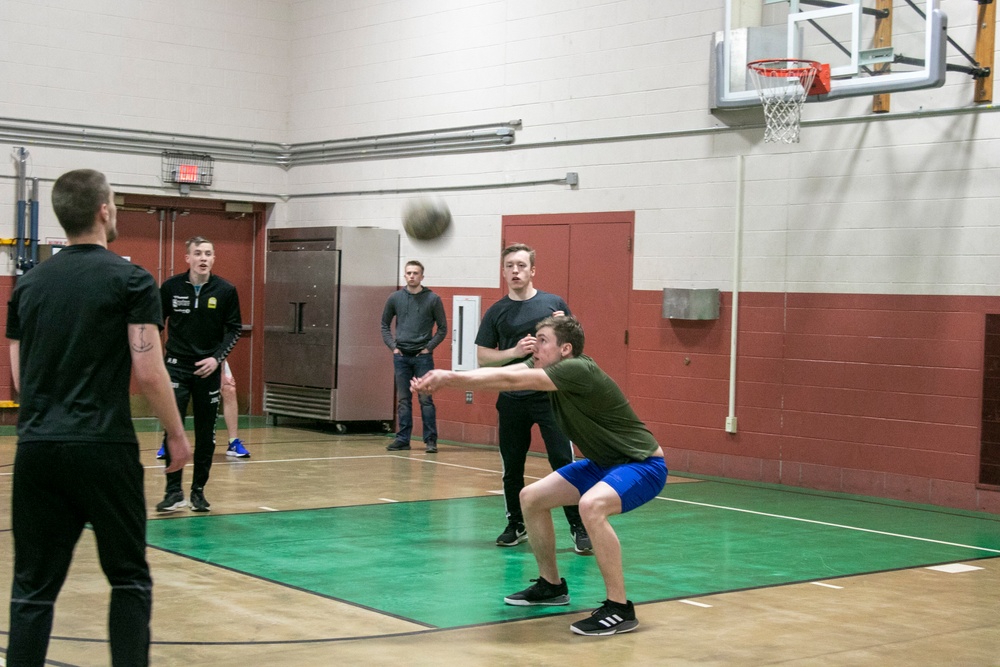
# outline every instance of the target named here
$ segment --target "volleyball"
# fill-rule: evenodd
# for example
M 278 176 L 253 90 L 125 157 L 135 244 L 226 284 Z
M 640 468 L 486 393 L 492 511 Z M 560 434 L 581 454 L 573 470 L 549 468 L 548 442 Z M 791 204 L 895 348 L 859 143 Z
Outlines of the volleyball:
M 446 231 L 451 222 L 451 214 L 449 209 L 443 201 L 420 198 L 409 203 L 403 211 L 403 229 L 410 238 L 418 240 L 430 240 L 438 237 Z

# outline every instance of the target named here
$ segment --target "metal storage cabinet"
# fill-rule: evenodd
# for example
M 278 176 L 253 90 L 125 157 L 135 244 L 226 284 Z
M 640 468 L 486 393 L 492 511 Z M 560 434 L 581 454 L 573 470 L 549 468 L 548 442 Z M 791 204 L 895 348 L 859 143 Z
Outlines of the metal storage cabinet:
M 264 363 L 264 410 L 273 417 L 283 415 L 334 422 L 344 431 L 343 422 L 379 421 L 392 430 L 395 403 L 392 357 L 380 338 L 380 319 L 385 300 L 397 288 L 399 238 L 397 230 L 357 227 L 313 227 L 269 230 L 265 294 Z

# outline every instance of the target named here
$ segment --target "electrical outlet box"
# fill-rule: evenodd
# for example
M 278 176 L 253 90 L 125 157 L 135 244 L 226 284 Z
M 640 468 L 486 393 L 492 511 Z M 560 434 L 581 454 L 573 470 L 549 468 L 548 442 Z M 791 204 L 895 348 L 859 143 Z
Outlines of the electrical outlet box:
M 725 423 L 725 428 L 726 432 L 731 433 L 737 433 L 737 418 L 734 416 L 730 417 L 727 417 Z
M 473 392 L 471 391 L 467 391 L 465 395 L 465 400 L 466 404 L 470 404 L 473 403 Z

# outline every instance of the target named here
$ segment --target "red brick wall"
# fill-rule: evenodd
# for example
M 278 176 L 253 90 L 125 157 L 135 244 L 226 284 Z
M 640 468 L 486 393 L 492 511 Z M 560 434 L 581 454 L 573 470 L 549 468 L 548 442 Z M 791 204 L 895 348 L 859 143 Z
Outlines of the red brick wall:
M 742 294 L 739 325 L 736 410 L 738 434 L 726 434 L 723 427 L 727 413 L 731 294 L 724 295 L 722 318 L 713 322 L 680 322 L 660 318 L 661 294 L 643 291 L 633 295 L 630 396 L 636 408 L 670 452 L 669 462 L 678 470 L 1000 512 L 1000 493 L 977 488 L 985 313 L 1000 308 L 997 298 L 880 295 Z

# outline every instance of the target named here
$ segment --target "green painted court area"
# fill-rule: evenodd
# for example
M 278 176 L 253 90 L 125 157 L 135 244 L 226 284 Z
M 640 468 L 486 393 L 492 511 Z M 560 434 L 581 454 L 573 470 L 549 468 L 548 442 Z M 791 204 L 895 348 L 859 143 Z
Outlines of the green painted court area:
M 562 513 L 556 513 L 560 568 L 569 585 L 572 601 L 569 607 L 528 608 L 503 605 L 503 596 L 526 587 L 537 572 L 528 544 L 506 549 L 493 546 L 504 510 L 500 497 L 471 498 L 239 515 L 196 516 L 148 522 L 148 541 L 154 547 L 431 626 L 443 628 L 514 620 L 547 614 L 592 609 L 606 597 L 595 558 L 575 555 Z M 705 481 L 667 486 L 659 499 L 613 521 L 623 545 L 629 597 L 637 603 L 927 565 L 1000 556 L 1000 516 L 758 485 Z

